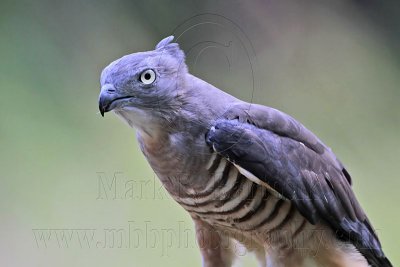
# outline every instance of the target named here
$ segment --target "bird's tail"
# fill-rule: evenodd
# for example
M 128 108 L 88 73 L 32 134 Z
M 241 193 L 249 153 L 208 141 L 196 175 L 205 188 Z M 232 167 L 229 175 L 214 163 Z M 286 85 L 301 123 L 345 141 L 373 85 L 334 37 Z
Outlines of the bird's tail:
M 357 222 L 345 220 L 341 223 L 342 228 L 344 231 L 344 236 L 337 236 L 340 238 L 346 236 L 352 240 L 346 240 L 351 242 L 367 260 L 371 267 L 393 267 L 393 266 L 382 250 L 381 245 L 378 238 L 372 228 L 367 218 L 364 222 Z

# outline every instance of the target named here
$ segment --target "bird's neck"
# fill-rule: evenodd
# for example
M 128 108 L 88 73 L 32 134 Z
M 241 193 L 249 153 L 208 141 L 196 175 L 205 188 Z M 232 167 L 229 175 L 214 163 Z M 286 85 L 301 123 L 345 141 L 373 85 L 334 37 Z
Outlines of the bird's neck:
M 151 143 L 156 141 L 154 140 L 160 140 L 165 131 L 164 132 L 162 128 L 162 124 L 159 120 L 159 118 L 152 116 L 147 112 L 139 108 L 129 107 L 127 110 L 127 108 L 115 111 L 115 114 L 125 122 L 132 128 L 136 129 L 140 135 L 145 140 L 149 140 L 147 141 Z
M 204 121 L 206 125 L 214 120 L 221 117 L 234 103 L 241 102 L 240 100 L 231 95 L 230 95 L 223 91 L 197 77 L 190 74 L 187 74 L 185 81 L 186 85 L 185 92 L 185 105 L 182 109 L 188 114 L 193 114 L 193 118 L 188 118 L 188 121 L 195 118 L 195 121 Z

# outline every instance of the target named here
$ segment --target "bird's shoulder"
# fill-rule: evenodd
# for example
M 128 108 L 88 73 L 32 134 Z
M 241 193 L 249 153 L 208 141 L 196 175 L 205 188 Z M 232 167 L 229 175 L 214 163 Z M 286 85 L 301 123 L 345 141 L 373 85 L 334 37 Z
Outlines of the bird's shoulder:
M 244 102 L 238 102 L 233 104 L 224 112 L 223 116 L 222 116 L 217 119 L 238 120 L 240 123 L 252 125 L 260 129 L 269 131 L 279 136 L 288 138 L 294 141 L 302 144 L 316 153 L 320 155 L 328 162 L 337 169 L 341 171 L 351 185 L 352 182 L 351 177 L 342 163 L 328 146 L 323 143 L 318 137 L 302 124 L 291 116 L 277 109 L 262 105 Z

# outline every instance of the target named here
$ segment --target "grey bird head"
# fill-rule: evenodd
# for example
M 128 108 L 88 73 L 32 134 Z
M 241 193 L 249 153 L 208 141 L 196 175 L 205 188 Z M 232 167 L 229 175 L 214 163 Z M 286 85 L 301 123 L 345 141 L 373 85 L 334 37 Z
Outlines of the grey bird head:
M 185 55 L 177 43 L 171 43 L 174 37 L 170 36 L 159 42 L 154 51 L 140 52 L 124 56 L 116 60 L 106 67 L 102 72 L 100 81 L 101 85 L 101 90 L 99 98 L 99 109 L 102 116 L 107 112 L 112 110 L 126 121 L 133 127 L 140 129 L 154 121 L 168 119 L 168 115 L 170 115 L 177 111 L 182 104 L 180 88 L 184 88 L 185 79 L 187 72 L 187 68 L 185 64 Z

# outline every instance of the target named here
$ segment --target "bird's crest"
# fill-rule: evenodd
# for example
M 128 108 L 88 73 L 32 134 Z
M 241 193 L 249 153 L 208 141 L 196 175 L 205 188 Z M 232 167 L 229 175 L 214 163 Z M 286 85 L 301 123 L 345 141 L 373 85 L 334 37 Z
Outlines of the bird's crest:
M 183 50 L 181 50 L 178 43 L 172 43 L 174 36 L 168 36 L 160 41 L 156 46 L 155 49 L 159 51 L 164 51 L 175 58 L 181 63 L 185 61 L 185 55 Z

